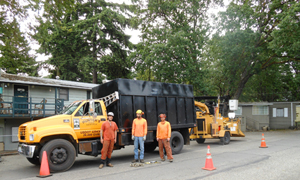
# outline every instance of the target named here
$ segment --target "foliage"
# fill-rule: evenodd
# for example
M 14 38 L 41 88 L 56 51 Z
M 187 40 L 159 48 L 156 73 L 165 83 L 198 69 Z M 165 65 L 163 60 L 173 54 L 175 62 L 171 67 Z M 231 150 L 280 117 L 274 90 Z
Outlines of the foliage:
M 11 73 L 15 74 L 20 73 L 26 73 L 30 75 L 37 75 L 37 71 L 35 66 L 36 64 L 33 56 L 29 55 L 30 48 L 27 41 L 24 36 L 24 34 L 20 30 L 20 26 L 18 20 L 24 19 L 26 16 L 26 9 L 20 5 L 18 1 L 14 0 L 2 0 L 0 3 L 0 63 L 0 67 L 4 69 L 7 73 Z
M 299 75 L 296 74 L 293 68 L 296 63 L 292 62 L 278 66 L 272 66 L 265 70 L 259 73 L 254 75 L 249 81 L 241 95 L 240 100 L 244 102 L 259 101 L 266 101 L 270 102 L 283 101 L 300 101 L 299 90 L 300 90 L 299 85 L 300 81 L 299 80 Z M 299 67 L 299 63 L 298 64 Z
M 134 1 L 138 5 L 137 12 L 138 22 L 142 32 L 142 42 L 137 45 L 137 51 L 130 56 L 135 60 L 138 73 L 140 78 L 147 80 L 153 80 L 163 82 L 193 84 L 196 94 L 201 94 L 206 93 L 207 90 L 202 82 L 206 71 L 202 67 L 202 53 L 204 45 L 208 38 L 208 33 L 207 12 L 208 8 L 212 1 L 200 0 L 202 1 L 188 0 L 160 1 L 154 0 L 149 0 L 147 4 L 143 4 L 143 1 Z M 143 75 L 143 72 L 151 75 Z
M 219 92 L 237 99 L 240 97 L 244 88 L 251 77 L 262 72 L 264 70 L 268 71 L 269 67 L 279 65 L 284 66 L 288 63 L 295 63 L 300 60 L 299 55 L 299 45 L 300 27 L 299 16 L 300 6 L 299 2 L 290 0 L 286 1 L 275 0 L 271 1 L 268 0 L 258 1 L 239 0 L 231 3 L 225 12 L 220 13 L 219 22 L 218 20 L 219 32 L 213 37 L 209 53 L 210 60 L 214 64 L 218 79 L 214 82 Z M 210 70 L 215 71 L 215 69 Z
M 53 56 L 47 63 L 55 66 L 56 73 L 53 76 L 59 75 L 61 79 L 85 81 L 86 82 L 101 83 L 101 79 L 104 74 L 107 78 L 129 77 L 132 64 L 127 57 L 132 45 L 129 40 L 130 37 L 123 32 L 126 27 L 130 27 L 130 19 L 128 11 L 131 7 L 124 4 L 110 3 L 103 0 L 90 0 L 85 2 L 81 1 L 77 1 L 74 5 L 65 1 L 65 5 L 54 7 L 46 3 L 44 16 L 39 18 L 40 26 L 36 27 L 37 33 L 33 37 L 38 40 L 41 45 L 40 51 L 44 52 Z

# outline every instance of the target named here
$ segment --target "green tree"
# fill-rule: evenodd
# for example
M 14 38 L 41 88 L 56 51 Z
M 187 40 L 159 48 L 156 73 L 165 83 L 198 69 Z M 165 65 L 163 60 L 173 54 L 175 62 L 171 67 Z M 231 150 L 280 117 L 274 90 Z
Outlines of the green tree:
M 271 1 L 267 0 L 254 1 L 244 0 L 239 0 L 231 3 L 225 12 L 220 13 L 218 24 L 219 28 L 219 33 L 215 35 L 212 40 L 209 53 L 210 61 L 214 63 L 214 67 L 217 67 L 217 82 L 221 82 L 219 87 L 216 86 L 219 91 L 222 89 L 222 93 L 230 95 L 234 98 L 238 99 L 250 78 L 274 65 L 290 63 L 299 61 L 300 27 L 299 17 L 300 5 L 298 1 L 294 0 L 289 0 L 285 1 L 275 0 Z
M 18 21 L 26 17 L 26 11 L 25 7 L 21 6 L 18 1 L 12 0 L 13 1 L 7 0 L 2 0 L 0 3 L 0 63 L 0 67 L 4 69 L 7 73 L 11 73 L 15 74 L 20 73 L 27 73 L 30 75 L 37 75 L 36 63 L 33 56 L 30 55 L 29 52 L 31 50 L 25 37 L 25 34 L 20 31 L 20 25 Z
M 207 21 L 207 11 L 210 4 L 214 2 L 218 3 L 221 1 L 210 1 L 202 0 L 198 1 L 194 0 L 176 0 L 170 1 L 150 0 L 145 4 L 141 1 L 134 1 L 138 7 L 137 12 L 137 17 L 139 17 L 139 23 L 142 33 L 142 42 L 137 45 L 137 51 L 131 55 L 136 63 L 136 69 L 140 75 L 144 72 L 153 74 L 154 80 L 163 82 L 192 84 L 196 93 L 201 94 L 207 92 L 206 86 L 202 83 L 205 75 L 205 71 L 202 67 L 202 62 L 203 58 L 202 53 L 205 43 L 208 39 L 208 31 L 209 27 Z M 152 76 L 148 75 L 146 76 L 138 76 L 142 78 L 148 78 L 144 80 L 151 80 Z
M 300 83 L 299 68 L 300 62 L 292 62 L 284 64 L 271 66 L 266 70 L 254 75 L 249 81 L 245 87 L 241 95 L 240 100 L 245 102 L 254 101 L 266 101 L 270 102 L 281 101 L 300 101 L 300 94 L 299 96 L 300 89 L 299 85 Z
M 56 72 L 54 76 L 58 75 L 63 79 L 84 81 L 86 82 L 101 83 L 101 77 L 105 74 L 108 78 L 129 77 L 132 64 L 127 57 L 132 46 L 129 40 L 131 38 L 123 32 L 126 27 L 130 27 L 130 14 L 128 13 L 131 7 L 127 5 L 107 2 L 103 0 L 90 0 L 85 2 L 81 1 L 74 2 L 74 7 L 71 2 L 61 6 L 52 6 L 49 4 L 46 5 L 48 10 L 44 13 L 43 17 L 39 18 L 40 26 L 36 27 L 38 31 L 34 37 L 38 40 L 41 45 L 40 50 L 53 56 L 47 63 L 54 65 Z

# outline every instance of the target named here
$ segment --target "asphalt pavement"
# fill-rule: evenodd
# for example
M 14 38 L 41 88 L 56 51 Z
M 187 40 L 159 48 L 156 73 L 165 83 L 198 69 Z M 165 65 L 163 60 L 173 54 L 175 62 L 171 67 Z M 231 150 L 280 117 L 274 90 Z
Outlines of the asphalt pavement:
M 288 130 L 281 131 L 255 132 L 245 132 L 246 137 L 240 138 L 231 138 L 230 145 L 221 145 L 217 139 L 206 140 L 205 144 L 198 144 L 194 141 L 184 147 L 180 154 L 173 155 L 174 162 L 160 162 L 160 158 L 158 152 L 158 147 L 153 153 L 145 153 L 145 162 L 158 161 L 155 163 L 145 164 L 139 167 L 131 167 L 130 165 L 133 158 L 133 146 L 129 146 L 124 149 L 114 151 L 112 157 L 113 168 L 105 167 L 99 170 L 100 156 L 94 157 L 80 155 L 76 160 L 72 168 L 66 172 L 56 173 L 46 179 L 70 179 L 74 180 L 119 179 L 126 179 L 133 180 L 137 179 L 148 180 L 182 179 L 193 180 L 201 179 L 210 180 L 214 179 L 243 180 L 272 179 L 276 180 L 281 179 L 296 180 L 300 179 L 300 131 Z M 40 179 L 35 176 L 39 174 L 39 167 L 31 164 L 22 155 L 13 155 L 9 156 L 2 156 L 2 162 L 0 162 L 0 180 L 13 179 Z M 214 166 L 217 170 L 209 171 L 201 169 L 205 166 L 207 149 L 207 145 L 210 145 L 210 150 Z M 268 148 L 260 148 L 262 132 L 264 133 L 266 142 Z

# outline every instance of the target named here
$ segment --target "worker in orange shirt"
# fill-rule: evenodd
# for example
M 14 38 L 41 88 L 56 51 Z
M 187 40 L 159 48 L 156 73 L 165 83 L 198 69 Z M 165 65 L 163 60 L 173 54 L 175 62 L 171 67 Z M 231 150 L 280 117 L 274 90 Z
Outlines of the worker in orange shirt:
M 143 163 L 144 163 L 144 141 L 146 140 L 147 130 L 147 123 L 146 119 L 142 118 L 142 114 L 143 114 L 142 110 L 138 110 L 136 111 L 137 119 L 136 117 L 133 121 L 132 128 L 132 140 L 134 140 L 134 160 L 131 162 L 138 162 L 138 146 L 140 146 L 140 162 Z
M 165 120 L 166 116 L 165 114 L 160 114 L 159 117 L 161 118 L 161 122 L 158 123 L 157 128 L 157 135 L 156 135 L 159 147 L 159 151 L 160 157 L 162 161 L 165 161 L 164 155 L 163 148 L 165 148 L 168 160 L 170 161 L 168 162 L 173 162 L 173 158 L 172 153 L 170 146 L 170 142 L 171 132 L 171 127 L 169 122 Z
M 114 113 L 113 112 L 109 112 L 107 115 L 108 117 L 108 121 L 105 121 L 102 125 L 100 132 L 100 140 L 103 145 L 101 152 L 101 160 L 99 168 L 102 169 L 104 165 L 104 164 L 106 160 L 106 166 L 110 167 L 114 167 L 113 166 L 111 163 L 111 157 L 114 146 L 115 142 L 116 144 L 117 130 L 118 129 L 117 125 L 113 120 Z

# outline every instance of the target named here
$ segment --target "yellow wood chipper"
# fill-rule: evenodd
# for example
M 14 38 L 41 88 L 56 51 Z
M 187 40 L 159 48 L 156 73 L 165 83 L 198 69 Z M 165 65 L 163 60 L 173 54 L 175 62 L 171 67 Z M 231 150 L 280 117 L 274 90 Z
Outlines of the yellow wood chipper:
M 213 106 L 212 103 L 209 107 L 207 104 L 201 102 L 195 101 L 196 111 L 196 127 L 190 129 L 190 140 L 196 140 L 198 144 L 204 143 L 205 139 L 219 138 L 222 144 L 229 144 L 230 141 L 230 137 L 246 137 L 241 130 L 241 122 L 239 118 L 230 117 L 234 113 L 228 113 L 229 117 L 224 117 L 221 115 L 220 110 L 224 112 L 226 108 L 220 109 L 220 98 L 218 98 L 217 106 Z M 229 102 L 229 107 L 236 106 L 233 108 L 230 109 L 234 111 L 237 107 L 237 100 L 230 100 Z M 214 97 L 203 97 L 199 99 L 204 99 L 208 98 L 211 99 Z M 231 101 L 236 104 L 234 105 L 230 104 Z M 223 107 L 227 106 L 224 102 Z M 226 99 L 228 98 L 223 98 Z

